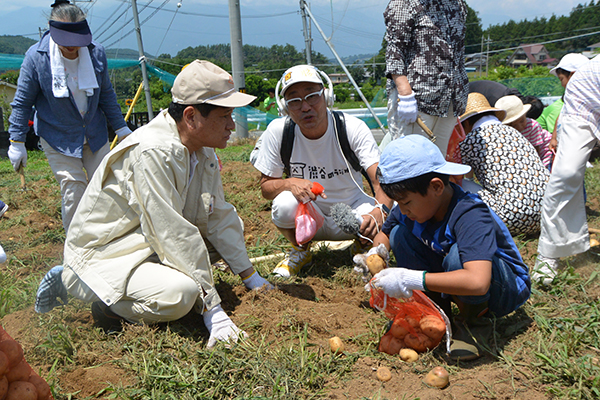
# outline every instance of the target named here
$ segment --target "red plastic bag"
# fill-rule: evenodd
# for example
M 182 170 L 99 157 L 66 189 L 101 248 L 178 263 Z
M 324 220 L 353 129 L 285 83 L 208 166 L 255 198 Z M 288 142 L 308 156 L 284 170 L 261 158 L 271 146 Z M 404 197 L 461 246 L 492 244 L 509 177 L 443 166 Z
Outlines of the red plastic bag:
M 397 355 L 400 349 L 408 347 L 420 352 L 424 352 L 436 348 L 446 334 L 447 351 L 449 351 L 451 333 L 449 320 L 443 311 L 422 292 L 417 290 L 413 290 L 413 296 L 409 298 L 396 299 L 385 294 L 382 290 L 370 284 L 371 294 L 370 303 L 371 307 L 384 312 L 392 321 L 389 329 L 382 337 L 379 344 L 379 351 Z
M 13 383 L 24 381 L 32 384 L 35 388 L 35 390 L 38 395 L 38 399 L 48 400 L 52 400 L 54 399 L 50 391 L 50 388 L 44 379 L 39 376 L 29 365 L 23 357 L 21 362 L 16 366 L 13 367 L 14 371 L 19 370 L 19 378 L 13 375 L 12 379 L 15 379 Z M 13 340 L 11 336 L 0 326 L 0 342 L 7 340 Z M 8 385 L 8 380 L 5 375 L 0 375 L 0 388 L 3 388 L 5 384 L 10 389 Z M 10 368 L 5 374 L 9 374 L 11 370 Z M 0 398 L 4 398 L 1 392 L 0 394 Z
M 455 163 L 462 164 L 462 159 L 459 146 L 460 142 L 465 139 L 466 135 L 462 126 L 462 125 L 457 118 L 457 122 L 450 137 L 447 149 L 446 160 Z M 458 176 L 451 176 L 451 181 L 457 184 L 462 186 L 463 174 Z
M 315 235 L 319 229 L 323 226 L 324 221 L 324 217 L 316 211 L 312 201 L 305 203 L 300 203 L 297 209 L 295 220 L 295 234 L 296 240 L 299 245 L 302 245 L 310 241 Z

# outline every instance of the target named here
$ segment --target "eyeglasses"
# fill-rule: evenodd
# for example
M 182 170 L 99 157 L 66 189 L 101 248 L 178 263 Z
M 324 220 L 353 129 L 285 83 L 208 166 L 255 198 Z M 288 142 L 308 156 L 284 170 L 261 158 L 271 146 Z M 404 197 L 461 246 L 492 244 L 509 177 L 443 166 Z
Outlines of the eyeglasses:
M 293 110 L 295 111 L 300 109 L 302 105 L 303 100 L 311 106 L 316 105 L 320 100 L 323 94 L 324 89 L 319 90 L 321 91 L 314 92 L 307 95 L 303 98 L 299 98 L 301 97 L 286 100 L 285 104 L 289 110 Z

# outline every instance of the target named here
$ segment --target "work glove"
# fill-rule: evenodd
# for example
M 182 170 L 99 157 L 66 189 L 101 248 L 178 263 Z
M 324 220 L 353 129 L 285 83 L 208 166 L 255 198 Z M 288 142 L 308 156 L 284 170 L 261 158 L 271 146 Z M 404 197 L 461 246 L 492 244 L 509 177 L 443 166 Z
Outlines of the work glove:
M 264 278 L 255 270 L 251 275 L 247 277 L 242 279 L 242 280 L 246 287 L 250 290 L 258 290 L 263 288 L 263 286 L 265 290 L 270 290 L 274 289 L 274 286 Z
M 377 254 L 384 260 L 385 264 L 384 268 L 388 268 L 389 258 L 389 252 L 383 243 L 377 246 L 373 247 L 366 253 L 361 254 L 357 254 L 353 257 L 353 261 L 355 264 L 354 268 L 354 272 L 361 276 L 362 280 L 366 283 L 372 278 L 372 274 L 367 264 L 367 259 L 372 255 Z
M 374 276 L 370 283 L 365 286 L 365 290 L 370 291 L 371 287 L 378 288 L 384 291 L 384 293 L 393 298 L 410 298 L 413 294 L 413 290 L 424 290 L 425 271 L 413 270 L 402 268 L 388 268 L 383 270 Z
M 418 114 L 418 109 L 417 102 L 413 91 L 410 95 L 404 96 L 398 94 L 397 115 L 399 120 L 403 123 L 413 123 L 416 121 Z
M 238 341 L 240 337 L 248 338 L 247 333 L 239 329 L 227 315 L 222 308 L 221 305 L 217 305 L 210 310 L 204 312 L 203 317 L 205 325 L 210 333 L 207 349 L 211 349 L 216 345 L 218 341 L 226 342 L 228 347 L 232 344 Z
M 8 156 L 13 167 L 15 171 L 18 171 L 21 166 L 25 167 L 27 162 L 27 153 L 24 142 L 19 142 L 11 140 L 8 151 Z
M 62 282 L 62 273 L 64 269 L 62 265 L 58 265 L 49 270 L 42 280 L 38 289 L 36 296 L 35 306 L 34 308 L 37 313 L 46 313 L 50 311 L 55 307 L 68 304 L 68 298 L 67 291 Z M 59 303 L 58 299 L 62 300 Z

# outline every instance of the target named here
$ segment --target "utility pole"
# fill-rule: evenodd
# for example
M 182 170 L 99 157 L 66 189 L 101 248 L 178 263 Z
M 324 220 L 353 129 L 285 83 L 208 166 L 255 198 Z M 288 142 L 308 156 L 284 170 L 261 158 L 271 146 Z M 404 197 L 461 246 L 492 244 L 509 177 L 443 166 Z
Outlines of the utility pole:
M 488 71 L 489 63 L 489 44 L 491 40 L 490 39 L 489 35 L 488 33 L 487 44 L 486 61 L 486 79 L 489 75 L 489 69 Z
M 229 0 L 229 11 L 230 33 L 231 50 L 232 72 L 234 83 L 234 87 L 242 93 L 246 93 L 245 84 L 245 74 L 243 60 L 243 50 L 241 24 L 240 4 L 239 0 Z M 248 133 L 247 118 L 246 114 L 242 108 L 235 108 L 236 137 L 240 138 L 248 138 Z
M 479 78 L 483 77 L 482 76 L 482 67 L 483 59 L 482 61 L 483 55 L 483 49 L 484 41 L 484 37 L 482 34 L 481 43 L 480 60 L 479 67 L 480 65 L 479 74 Z
M 153 119 L 152 101 L 150 91 L 147 71 L 146 66 L 146 58 L 144 53 L 142 40 L 141 29 L 140 27 L 138 13 L 136 0 L 131 0 L 133 14 L 136 34 L 138 44 L 139 58 L 141 65 L 142 74 L 145 94 L 147 106 L 147 110 L 149 121 Z
M 308 65 L 312 64 L 312 60 L 311 53 L 312 52 L 311 45 L 312 40 L 311 35 L 311 31 L 310 20 L 309 20 L 303 7 L 307 6 L 303 0 L 300 0 L 300 5 L 303 24 L 303 29 L 305 41 L 305 45 L 306 61 Z

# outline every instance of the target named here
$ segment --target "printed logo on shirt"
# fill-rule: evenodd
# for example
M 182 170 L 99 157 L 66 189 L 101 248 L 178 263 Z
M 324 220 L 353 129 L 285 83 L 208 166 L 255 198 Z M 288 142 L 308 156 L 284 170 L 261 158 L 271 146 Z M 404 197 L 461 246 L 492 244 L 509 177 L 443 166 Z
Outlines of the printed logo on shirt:
M 328 171 L 325 167 L 318 165 L 312 165 L 308 166 L 304 163 L 294 163 L 290 162 L 290 173 L 291 177 L 312 180 L 319 179 L 323 180 L 327 179 L 331 179 L 347 174 L 350 172 L 348 168 L 340 169 L 337 168 L 332 171 Z

